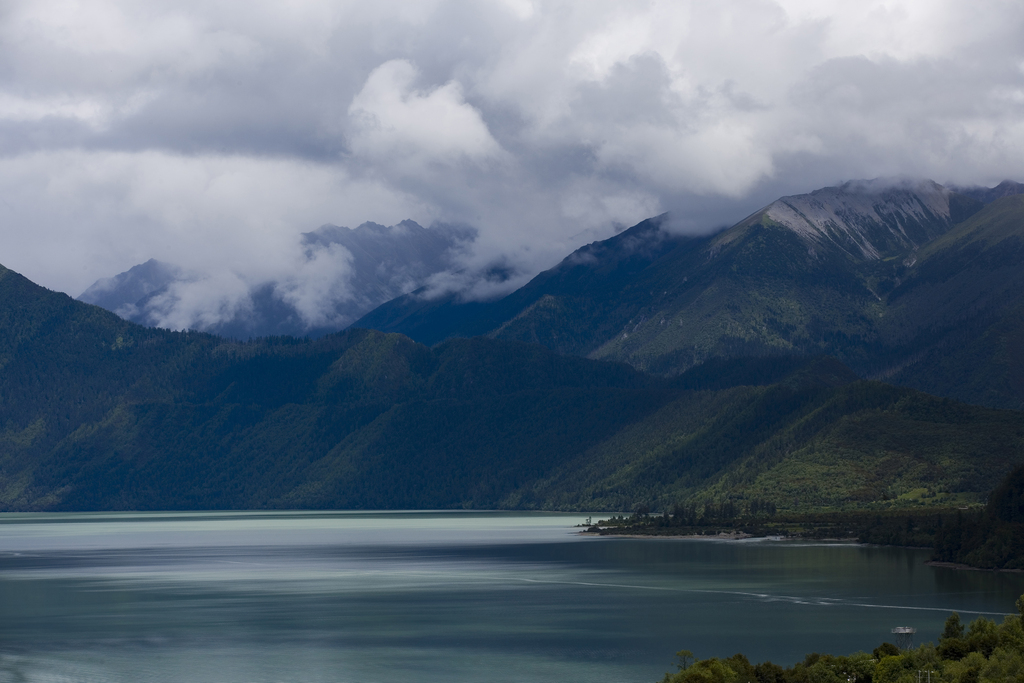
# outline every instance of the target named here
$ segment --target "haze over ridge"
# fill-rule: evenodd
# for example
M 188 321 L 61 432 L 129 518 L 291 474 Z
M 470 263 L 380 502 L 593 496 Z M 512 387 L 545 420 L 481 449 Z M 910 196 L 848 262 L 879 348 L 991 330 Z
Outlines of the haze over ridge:
M 500 259 L 481 272 L 466 269 L 465 257 L 471 253 L 479 232 L 469 227 L 436 224 L 426 229 L 409 220 L 390 227 L 368 222 L 354 229 L 328 225 L 302 235 L 300 259 L 293 272 L 250 281 L 241 273 L 230 273 L 232 280 L 225 284 L 223 273 L 192 271 L 152 259 L 115 276 L 98 280 L 77 298 L 103 307 L 134 323 L 171 329 L 195 329 L 241 339 L 270 335 L 317 336 L 347 327 L 384 304 L 399 297 L 423 300 L 492 301 L 514 289 L 524 275 Z M 777 199 L 737 225 L 743 225 L 758 216 L 787 227 L 806 241 L 810 250 L 837 244 L 853 260 L 875 260 L 894 249 L 917 248 L 935 237 L 935 227 L 963 220 L 968 205 L 1022 192 L 1024 185 L 1007 180 L 993 188 L 948 188 L 929 180 L 900 177 L 858 180 Z M 653 231 L 627 231 L 627 242 L 640 240 L 635 249 L 660 249 L 687 232 L 676 214 L 665 213 L 652 222 Z M 565 257 L 568 263 L 597 257 L 585 247 Z
M 687 231 L 712 230 L 778 197 L 854 178 L 905 175 L 964 185 L 987 184 L 1022 175 L 1024 86 L 1023 7 L 998 0 L 968 7 L 949 2 L 808 3 L 790 0 L 743 3 L 639 3 L 494 2 L 350 3 L 250 4 L 244 16 L 225 3 L 128 3 L 110 0 L 81 6 L 49 1 L 8 3 L 0 15 L 4 70 L 0 74 L 0 209 L 5 263 L 47 286 L 77 294 L 94 281 L 155 257 L 187 269 L 241 274 L 246 282 L 294 275 L 301 263 L 300 234 L 318 225 L 395 224 L 403 219 L 473 225 L 481 235 L 464 259 L 467 288 L 497 263 L 519 284 L 576 248 L 649 216 L 673 209 Z

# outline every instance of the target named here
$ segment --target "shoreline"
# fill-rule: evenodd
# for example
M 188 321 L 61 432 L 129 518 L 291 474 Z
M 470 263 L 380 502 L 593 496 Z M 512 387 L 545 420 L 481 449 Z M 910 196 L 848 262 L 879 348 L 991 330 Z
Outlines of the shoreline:
M 760 535 L 739 533 L 735 534 L 727 534 L 723 533 L 714 535 L 696 534 L 681 535 L 659 534 L 634 534 L 602 533 L 586 531 L 578 531 L 576 535 L 598 538 L 621 538 L 659 540 L 693 540 L 716 541 L 741 541 L 754 539 L 758 540 L 781 541 L 790 541 L 800 543 L 829 543 L 853 545 L 875 545 L 846 538 L 837 538 L 833 537 L 821 538 L 808 538 L 790 537 L 778 535 Z
M 757 536 L 741 532 L 728 533 L 722 532 L 713 535 L 701 534 L 646 534 L 606 533 L 602 531 L 593 531 L 586 529 L 577 532 L 577 535 L 593 537 L 613 537 L 647 539 L 678 539 L 701 540 L 742 540 L 752 538 L 783 538 L 778 536 Z
M 935 567 L 959 570 L 990 572 L 1024 573 L 1024 570 L 1020 569 L 990 568 L 985 568 L 975 567 L 959 563 L 939 561 L 934 561 L 930 560 L 924 564 Z
M 691 540 L 722 541 L 737 541 L 755 538 L 763 539 L 847 543 L 854 545 L 885 547 L 875 544 L 836 538 L 806 539 L 789 539 L 783 536 L 758 536 L 741 532 L 728 533 L 722 532 L 713 535 L 701 534 L 630 534 L 606 533 L 586 529 L 576 532 L 579 536 L 598 537 L 614 537 L 634 539 Z M 932 560 L 927 560 L 924 564 L 932 567 L 955 570 L 987 572 L 1024 573 L 1024 569 L 986 568 L 974 567 L 966 564 Z M 891 546 L 919 549 L 926 549 L 912 546 Z

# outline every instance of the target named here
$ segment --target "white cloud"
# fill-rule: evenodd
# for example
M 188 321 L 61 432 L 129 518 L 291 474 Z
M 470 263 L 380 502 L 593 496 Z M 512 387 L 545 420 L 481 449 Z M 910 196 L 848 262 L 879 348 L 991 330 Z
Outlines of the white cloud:
M 476 225 L 481 234 L 461 274 L 443 286 L 477 287 L 469 274 L 499 262 L 526 277 L 580 245 L 668 208 L 679 212 L 678 225 L 697 230 L 730 223 L 780 195 L 858 177 L 913 175 L 963 183 L 1024 179 L 1024 4 L 1010 0 L 872 0 L 860 3 L 813 0 L 682 1 L 428 0 L 253 2 L 243 12 L 227 1 L 11 0 L 0 11 L 0 262 L 48 286 L 77 294 L 94 280 L 154 257 L 209 274 L 208 286 L 222 287 L 230 309 L 234 282 L 292 282 L 287 292 L 314 317 L 327 310 L 317 302 L 344 294 L 344 258 L 327 254 L 312 265 L 296 259 L 298 235 L 324 224 L 442 220 Z M 186 292 L 197 312 L 219 310 Z M 479 292 L 504 286 L 488 279 Z
M 0 223 L 3 239 L 3 263 L 44 284 L 78 295 L 100 275 L 111 275 L 153 257 L 204 273 L 234 272 L 250 283 L 275 279 L 291 272 L 300 261 L 300 233 L 326 223 L 361 224 L 368 215 L 393 224 L 410 216 L 429 224 L 432 217 L 428 206 L 376 182 L 351 178 L 342 168 L 300 160 L 210 155 L 189 156 L 162 152 L 101 152 L 65 150 L 0 158 Z
M 92 99 L 52 98 L 30 98 L 4 93 L 0 95 L 0 119 L 8 121 L 38 121 L 49 118 L 63 118 L 81 121 L 96 128 L 104 127 L 110 115 L 112 109 L 106 101 Z
M 353 121 L 352 149 L 358 154 L 385 164 L 397 163 L 411 171 L 425 172 L 430 164 L 452 164 L 464 160 L 479 161 L 498 156 L 500 149 L 478 111 L 464 101 L 462 87 L 457 81 L 450 81 L 429 91 L 417 91 L 414 86 L 418 73 L 416 67 L 408 60 L 390 60 L 372 71 L 362 89 L 356 94 L 347 112 Z
M 333 323 L 342 324 L 332 307 L 335 303 L 349 301 L 352 297 L 347 285 L 351 274 L 351 253 L 337 243 L 315 249 L 308 257 L 298 260 L 295 266 L 276 286 L 278 296 L 297 310 L 307 327 L 327 327 Z
M 146 314 L 151 324 L 158 327 L 180 330 L 185 329 L 205 329 L 225 320 L 244 315 L 253 308 L 249 284 L 235 272 L 219 270 L 215 273 L 190 280 L 173 282 L 166 291 L 154 296 L 146 305 Z

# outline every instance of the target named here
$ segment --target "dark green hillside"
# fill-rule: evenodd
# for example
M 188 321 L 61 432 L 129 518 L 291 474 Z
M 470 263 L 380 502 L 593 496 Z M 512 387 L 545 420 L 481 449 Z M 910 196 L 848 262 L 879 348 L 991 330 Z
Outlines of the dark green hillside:
M 672 375 L 710 358 L 782 354 L 833 355 L 861 374 L 885 372 L 914 352 L 903 348 L 887 329 L 889 307 L 886 295 L 909 271 L 908 256 L 951 229 L 953 217 L 967 216 L 982 209 L 979 202 L 962 208 L 957 195 L 949 194 L 945 216 L 928 214 L 898 215 L 890 205 L 875 204 L 874 213 L 846 214 L 846 223 L 816 233 L 783 214 L 772 214 L 777 204 L 788 210 L 800 203 L 783 199 L 726 231 L 689 248 L 669 252 L 657 259 L 629 286 L 618 288 L 617 303 L 631 314 L 615 335 L 606 336 L 588 353 L 591 357 L 622 360 L 642 370 Z M 802 201 L 819 204 L 827 201 L 814 194 Z M 896 204 L 913 199 L 913 193 L 906 193 Z M 831 194 L 843 199 L 842 187 Z M 490 334 L 502 337 L 500 328 Z
M 876 382 L 859 381 L 834 360 L 822 359 L 801 367 L 778 382 L 762 386 L 742 385 L 723 390 L 687 392 L 655 413 L 574 460 L 508 502 L 518 505 L 553 505 L 570 509 L 630 509 L 630 503 L 644 502 L 654 509 L 667 510 L 680 503 L 711 504 L 731 502 L 744 511 L 752 501 L 771 501 L 780 510 L 846 509 L 978 503 L 1017 462 L 1024 461 L 1024 423 L 1019 412 L 979 408 Z
M 0 426 L 0 510 L 290 508 L 630 508 L 641 502 L 665 506 L 688 500 L 739 501 L 772 500 L 779 509 L 881 507 L 981 500 L 1009 468 L 1023 461 L 1020 413 L 977 408 L 878 383 L 863 381 L 833 358 L 768 357 L 712 360 L 672 379 L 642 374 L 626 365 L 559 355 L 540 345 L 482 338 L 452 339 L 430 349 L 401 335 L 356 329 L 311 341 L 277 337 L 240 344 L 205 335 L 146 329 L 46 290 L 5 269 L 0 278 Z
M 744 227 L 739 238 L 680 238 L 658 233 L 656 222 L 648 221 L 605 243 L 587 246 L 505 299 L 489 304 L 460 304 L 454 300 L 422 301 L 412 295 L 395 300 L 357 322 L 355 326 L 403 332 L 428 344 L 448 337 L 478 334 L 542 344 L 560 352 L 625 360 L 641 370 L 673 374 L 713 357 L 779 353 L 816 353 L 834 350 L 827 337 L 835 327 L 845 327 L 847 336 L 875 335 L 869 321 L 864 321 L 864 309 L 878 300 L 848 266 L 845 254 L 832 250 L 810 258 L 806 246 L 789 230 L 773 225 Z M 655 241 L 656 248 L 631 251 L 625 245 Z
M 650 413 L 671 398 L 667 384 L 620 365 L 559 356 L 539 346 L 484 340 L 454 340 L 432 350 L 401 336 L 356 330 L 312 341 L 278 338 L 238 344 L 207 335 L 173 333 L 136 326 L 98 308 L 41 288 L 5 269 L 0 278 L 0 353 L 5 366 L 0 378 L 0 504 L 5 509 L 127 509 L 305 507 L 435 507 L 494 506 L 500 498 L 581 450 Z
M 947 231 L 958 220 L 982 208 L 980 201 L 951 193 L 933 183 L 875 188 L 854 183 L 780 200 L 717 236 L 683 237 L 662 232 L 665 215 L 645 221 L 615 237 L 582 248 L 508 297 L 492 303 L 460 303 L 453 299 L 429 302 L 416 293 L 394 300 L 359 320 L 354 326 L 401 332 L 427 344 L 454 336 L 478 335 L 540 343 L 562 352 L 624 360 L 641 369 L 674 374 L 712 357 L 760 354 L 830 352 L 852 362 L 875 337 L 872 307 L 879 299 L 857 265 L 908 253 Z M 859 347 L 849 359 L 845 347 Z
M 675 259 L 658 265 L 657 282 L 665 293 L 660 301 L 642 308 L 632 325 L 591 353 L 594 357 L 623 359 L 637 367 L 658 373 L 672 373 L 710 358 L 749 355 L 829 353 L 856 367 L 865 349 L 878 341 L 873 322 L 878 300 L 850 267 L 847 256 L 837 250 L 810 255 L 806 243 L 785 227 L 757 223 L 736 236 L 723 235 L 686 262 Z M 669 290 L 674 272 L 691 272 L 686 281 Z
M 407 508 L 492 507 L 510 491 L 544 473 L 571 453 L 577 453 L 661 406 L 667 391 L 626 367 L 558 356 L 540 347 L 476 340 L 456 340 L 433 351 L 397 335 L 356 331 L 299 346 L 307 352 L 297 359 L 270 347 L 247 359 L 248 345 L 238 345 L 238 361 L 202 383 L 202 403 L 138 403 L 119 406 L 99 422 L 80 429 L 60 443 L 34 480 L 41 491 L 66 490 L 58 507 L 76 509 L 256 508 L 260 507 Z
M 1024 270 L 1019 266 L 1024 260 L 1024 194 L 1002 198 L 986 206 L 984 210 L 920 251 L 917 262 L 904 279 L 886 298 L 890 312 L 883 331 L 888 342 L 900 346 L 906 360 L 882 374 L 889 381 L 910 385 L 928 392 L 966 398 L 972 402 L 1018 408 L 1024 406 Z
M 66 435 L 80 426 L 102 419 L 116 406 L 126 401 L 173 400 L 183 392 L 182 377 L 191 373 L 217 342 L 208 335 L 179 334 L 135 326 L 100 308 L 81 304 L 64 295 L 43 289 L 14 272 L 0 266 L 0 473 L 0 500 L 4 505 L 20 498 L 31 481 L 31 471 Z
M 985 508 L 964 513 L 960 512 L 937 533 L 935 543 L 935 560 L 964 564 L 980 568 L 1024 570 L 1024 466 L 1020 466 L 1011 472 L 993 491 Z
M 632 286 L 651 264 L 669 252 L 692 250 L 704 240 L 673 236 L 659 230 L 665 215 L 645 221 L 605 241 L 593 243 L 578 250 L 556 267 L 540 274 L 521 289 L 495 303 L 463 302 L 453 295 L 434 300 L 423 299 L 420 292 L 401 297 L 377 308 L 353 326 L 405 334 L 425 344 L 431 345 L 449 338 L 489 334 L 500 338 L 542 344 L 562 353 L 586 355 L 606 337 L 615 334 L 632 314 L 632 308 L 618 300 L 621 290 Z

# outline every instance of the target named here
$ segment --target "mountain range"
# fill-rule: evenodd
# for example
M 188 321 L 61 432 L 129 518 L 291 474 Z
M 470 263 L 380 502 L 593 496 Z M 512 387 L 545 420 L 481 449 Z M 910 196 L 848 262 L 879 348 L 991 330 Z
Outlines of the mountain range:
M 401 335 L 355 329 L 309 341 L 283 337 L 239 343 L 212 335 L 141 327 L 101 309 L 39 287 L 10 270 L 0 272 L 0 510 L 387 508 L 629 509 L 641 502 L 661 510 L 678 503 L 732 502 L 741 507 L 770 500 L 779 510 L 881 508 L 979 502 L 1014 465 L 1024 461 L 1024 413 L 971 406 L 874 381 L 863 381 L 834 358 L 771 357 L 708 361 L 672 378 L 641 373 L 625 364 L 560 355 L 539 345 L 482 338 L 449 340 L 430 349 Z
M 1024 413 L 1017 409 L 1022 394 L 1021 253 L 1024 228 L 1024 196 L 1018 192 L 956 191 L 928 182 L 866 182 L 780 199 L 725 231 L 703 236 L 674 235 L 670 217 L 654 217 L 607 240 L 587 245 L 507 298 L 485 303 L 407 294 L 379 307 L 362 320 L 410 334 L 353 327 L 313 339 L 277 336 L 241 342 L 202 332 L 178 332 L 139 325 L 100 308 L 45 289 L 0 266 L 0 510 L 339 508 L 498 508 L 600 510 L 730 502 L 740 509 L 816 510 L 875 509 L 978 503 L 1024 456 Z M 158 263 L 109 289 L 148 296 L 142 283 L 163 273 Z M 340 240 L 325 228 L 318 239 Z
M 237 339 L 277 335 L 317 337 L 349 326 L 353 321 L 382 303 L 424 286 L 432 275 L 452 269 L 454 259 L 477 235 L 471 228 L 440 224 L 425 228 L 409 219 L 391 227 L 369 222 L 352 229 L 330 225 L 302 234 L 300 243 L 303 265 L 311 265 L 326 254 L 332 259 L 327 276 L 317 270 L 312 294 L 303 290 L 302 276 L 247 282 L 248 290 L 241 301 L 233 302 L 227 314 L 202 315 L 187 308 L 188 288 L 199 288 L 207 298 L 217 298 L 216 286 L 205 274 L 153 259 L 114 276 L 96 281 L 77 298 L 81 301 L 101 306 L 125 319 L 147 326 L 195 329 Z
M 708 359 L 746 356 L 827 354 L 838 358 L 859 374 L 974 403 L 995 407 L 1024 408 L 1023 336 L 1024 273 L 1018 266 L 1024 253 L 1024 186 L 1009 181 L 995 188 L 954 191 L 929 181 L 872 181 L 850 183 L 778 200 L 726 230 L 706 236 L 673 235 L 668 215 L 649 219 L 607 240 L 586 245 L 512 294 L 492 302 L 464 302 L 455 294 L 433 299 L 415 291 L 380 306 L 356 322 L 355 326 L 402 333 L 427 345 L 462 335 L 538 343 L 561 353 L 625 362 L 640 370 L 672 377 Z

